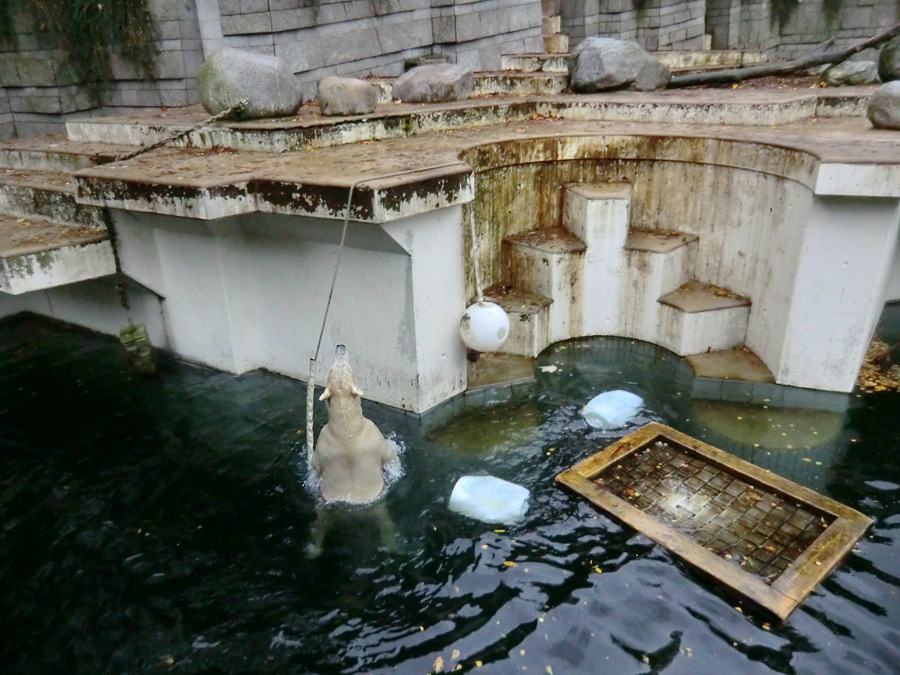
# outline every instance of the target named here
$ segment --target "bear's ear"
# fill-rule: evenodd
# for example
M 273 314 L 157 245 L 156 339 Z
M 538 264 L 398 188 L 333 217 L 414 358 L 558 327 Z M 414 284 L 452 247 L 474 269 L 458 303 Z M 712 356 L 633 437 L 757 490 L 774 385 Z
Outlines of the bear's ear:
M 325 401 L 329 400 L 332 394 L 332 393 L 329 387 L 326 387 L 322 394 L 320 395 L 319 400 L 321 401 Z
M 354 385 L 352 389 L 352 394 L 356 396 L 362 397 L 363 395 L 363 391 L 355 385 Z

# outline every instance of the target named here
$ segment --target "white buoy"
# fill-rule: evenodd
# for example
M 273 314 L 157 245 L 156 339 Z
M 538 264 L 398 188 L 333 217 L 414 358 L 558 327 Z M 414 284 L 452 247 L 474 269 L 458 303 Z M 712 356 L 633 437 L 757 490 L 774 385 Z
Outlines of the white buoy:
M 460 323 L 460 332 L 463 340 L 468 348 L 480 352 L 493 352 L 498 350 L 504 343 L 509 336 L 510 326 L 509 318 L 503 308 L 493 302 L 482 301 L 469 306 L 464 313 Z

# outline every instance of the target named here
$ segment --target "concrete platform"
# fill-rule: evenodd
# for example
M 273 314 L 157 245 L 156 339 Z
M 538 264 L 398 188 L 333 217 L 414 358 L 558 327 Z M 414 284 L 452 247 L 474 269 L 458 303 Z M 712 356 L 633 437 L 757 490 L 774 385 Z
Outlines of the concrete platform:
M 728 350 L 690 355 L 685 357 L 697 377 L 740 380 L 752 382 L 775 383 L 775 378 L 769 369 L 758 356 L 745 346 L 740 346 Z
M 661 231 L 630 230 L 625 245 L 625 250 L 644 251 L 655 253 L 668 253 L 698 240 L 698 236 L 688 233 L 673 231 Z
M 723 288 L 696 280 L 690 280 L 675 291 L 659 298 L 659 302 L 679 310 L 685 313 L 693 313 L 713 311 L 746 306 L 750 306 L 750 300 Z
M 567 253 L 582 252 L 587 249 L 584 242 L 563 228 L 546 228 L 532 231 L 506 238 L 506 242 L 512 244 L 523 247 L 530 248 L 546 253 Z
M 44 220 L 0 216 L 0 291 L 14 295 L 45 289 L 109 275 L 115 272 L 115 264 L 107 232 L 93 227 L 83 226 L 71 226 Z
M 102 143 L 72 141 L 68 137 L 56 135 L 14 139 L 0 144 L 0 168 L 53 172 L 69 172 L 111 161 L 120 155 L 126 154 L 134 150 L 133 146 Z

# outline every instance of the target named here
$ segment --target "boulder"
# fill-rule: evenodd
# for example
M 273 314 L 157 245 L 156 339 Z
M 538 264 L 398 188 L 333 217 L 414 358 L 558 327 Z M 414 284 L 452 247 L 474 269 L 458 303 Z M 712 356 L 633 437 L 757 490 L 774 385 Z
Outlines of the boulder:
M 895 80 L 884 84 L 875 91 L 868 102 L 867 115 L 874 128 L 900 130 L 900 80 Z
M 199 95 L 204 108 L 211 114 L 217 114 L 246 98 L 250 102 L 234 116 L 243 119 L 289 116 L 295 114 L 301 103 L 301 91 L 289 66 L 284 60 L 273 56 L 229 48 L 224 48 L 216 51 L 205 60 L 198 70 L 197 79 Z
M 879 82 L 878 68 L 876 62 L 872 61 L 845 61 L 828 69 L 824 74 L 824 78 L 828 84 L 835 86 L 848 86 L 872 84 Z
M 451 64 L 434 64 L 415 67 L 397 78 L 393 85 L 392 94 L 394 99 L 412 103 L 432 103 L 467 99 L 474 85 L 474 71 L 463 66 Z
M 369 82 L 360 79 L 331 76 L 319 81 L 317 91 L 317 100 L 322 114 L 328 116 L 369 114 L 375 110 L 377 103 L 377 88 Z
M 570 88 L 577 93 L 590 93 L 613 89 L 632 88 L 644 91 L 665 88 L 671 77 L 669 69 L 662 64 L 635 42 L 605 37 L 593 36 L 585 39 L 578 45 L 569 57 Z
M 887 82 L 900 79 L 900 36 L 897 36 L 886 43 L 881 49 L 878 61 L 878 72 L 880 77 L 883 82 Z

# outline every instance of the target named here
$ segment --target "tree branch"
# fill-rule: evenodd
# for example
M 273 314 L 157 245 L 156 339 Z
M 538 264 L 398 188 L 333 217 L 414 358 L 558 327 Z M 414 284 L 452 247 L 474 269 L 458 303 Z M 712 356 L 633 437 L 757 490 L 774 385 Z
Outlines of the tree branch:
M 679 75 L 672 78 L 667 88 L 675 88 L 700 85 L 738 82 L 749 79 L 774 75 L 783 75 L 825 64 L 838 63 L 863 50 L 877 45 L 900 33 L 900 22 L 876 35 L 866 40 L 850 46 L 829 51 L 822 49 L 828 46 L 828 41 L 811 55 L 788 62 L 764 64 L 743 68 Z

